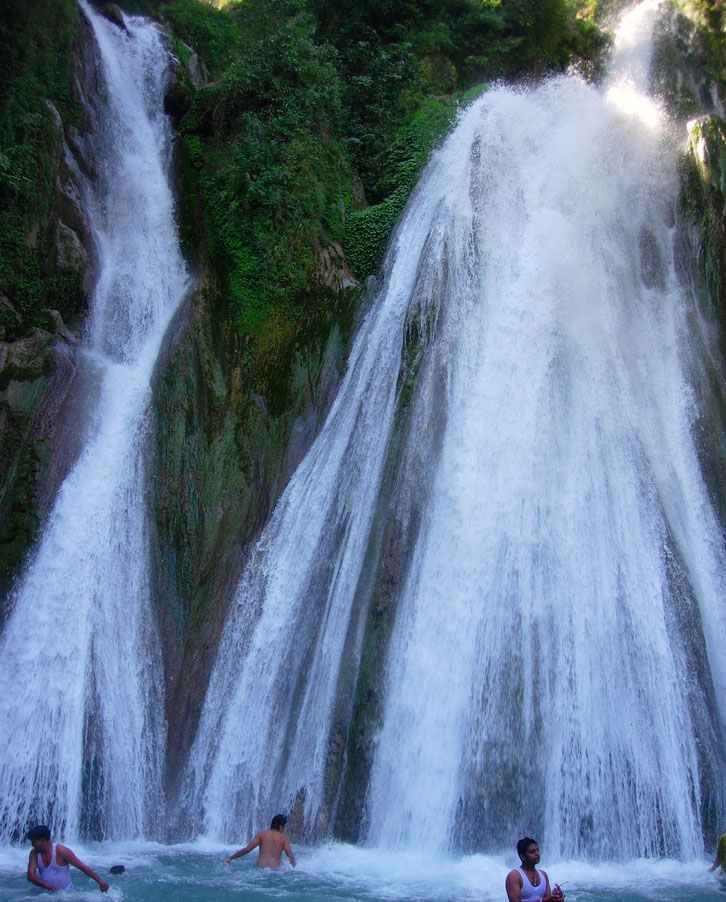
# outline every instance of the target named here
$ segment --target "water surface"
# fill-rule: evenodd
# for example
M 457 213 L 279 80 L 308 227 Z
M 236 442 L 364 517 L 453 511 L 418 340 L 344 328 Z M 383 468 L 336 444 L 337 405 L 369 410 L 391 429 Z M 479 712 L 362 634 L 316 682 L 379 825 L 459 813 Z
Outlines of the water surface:
M 295 870 L 284 864 L 278 872 L 258 871 L 254 854 L 223 869 L 220 862 L 235 846 L 195 845 L 164 846 L 152 843 L 116 844 L 108 843 L 74 847 L 78 855 L 112 885 L 105 898 L 128 902 L 206 902 L 282 900 L 286 902 L 438 902 L 505 902 L 504 881 L 515 855 L 450 857 L 386 852 L 341 844 L 332 844 L 315 848 L 293 846 L 299 862 Z M 562 883 L 569 902 L 715 902 L 726 899 L 726 883 L 705 871 L 709 863 L 703 859 L 685 863 L 672 860 L 640 860 L 624 864 L 606 863 L 592 864 L 580 861 L 542 862 L 550 877 Z M 0 850 L 0 896 L 4 902 L 38 899 L 42 892 L 26 882 L 27 849 L 7 848 Z M 73 873 L 77 898 L 101 898 L 97 886 L 80 872 Z M 109 875 L 110 866 L 122 863 L 128 868 L 124 876 Z

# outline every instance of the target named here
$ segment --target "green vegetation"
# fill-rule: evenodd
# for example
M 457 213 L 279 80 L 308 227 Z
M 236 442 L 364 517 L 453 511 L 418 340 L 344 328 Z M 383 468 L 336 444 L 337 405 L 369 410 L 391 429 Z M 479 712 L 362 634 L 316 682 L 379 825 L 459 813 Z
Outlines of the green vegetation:
M 355 272 L 364 275 L 374 272 L 382 257 L 391 232 L 428 158 L 431 148 L 444 137 L 451 127 L 457 108 L 451 98 L 428 96 L 421 104 L 401 125 L 387 152 L 385 169 L 372 185 L 372 193 L 385 198 L 379 203 L 350 213 L 347 219 L 345 235 L 345 248 L 347 257 Z
M 28 0 L 22 3 L 0 0 L 0 40 L 4 49 L 0 59 L 0 77 L 3 87 L 0 97 L 0 293 L 6 296 L 22 319 L 22 324 L 8 307 L 0 307 L 0 326 L 11 338 L 19 329 L 44 323 L 43 309 L 54 306 L 68 316 L 80 308 L 80 285 L 77 277 L 52 271 L 48 266 L 52 239 L 51 222 L 55 201 L 56 162 L 60 138 L 48 100 L 52 101 L 65 122 L 76 122 L 80 112 L 70 97 L 71 54 L 77 11 L 75 0 Z
M 432 149 L 446 132 L 467 89 L 493 78 L 562 68 L 576 56 L 593 56 L 604 42 L 593 18 L 598 4 L 564 0 L 247 0 L 222 4 L 198 0 L 127 0 L 125 10 L 154 15 L 168 26 L 180 67 L 168 103 L 181 135 L 182 232 L 188 252 L 209 262 L 221 308 L 229 322 L 260 351 L 290 340 L 302 315 L 319 298 L 319 250 L 335 242 L 341 246 L 360 281 L 378 268 L 389 235 Z M 5 89 L 0 105 L 0 289 L 14 309 L 2 308 L 6 335 L 43 323 L 43 309 L 54 306 L 67 316 L 79 311 L 82 301 L 79 280 L 53 266 L 55 176 L 60 139 L 47 99 L 55 105 L 67 125 L 81 119 L 71 95 L 72 48 L 78 13 L 75 0 L 0 0 L 0 27 L 5 53 L 0 63 Z M 186 65 L 196 52 L 209 76 L 206 85 L 194 85 Z
M 726 91 L 726 3 L 722 0 L 672 0 L 675 6 L 680 8 L 695 22 L 698 29 L 704 63 L 708 75 Z
M 295 4 L 274 2 L 252 10 L 241 8 L 238 14 L 238 46 L 233 59 L 218 79 L 194 93 L 190 109 L 180 123 L 187 162 L 194 172 L 203 207 L 203 238 L 216 272 L 220 275 L 230 318 L 241 333 L 260 333 L 264 326 L 274 334 L 285 333 L 299 315 L 314 285 L 315 244 L 342 238 L 345 198 L 353 179 L 338 132 L 341 111 L 339 89 L 332 48 L 314 42 L 314 22 Z M 212 70 L 220 67 L 220 56 L 212 55 Z
M 215 272 L 230 322 L 264 348 L 276 344 L 291 333 L 316 291 L 316 248 L 338 241 L 359 280 L 376 271 L 392 229 L 432 149 L 450 127 L 465 90 L 485 79 L 566 66 L 577 53 L 596 53 L 604 39 L 590 16 L 576 16 L 580 6 L 567 0 L 420 0 L 414 3 L 401 0 L 247 0 L 218 9 L 199 0 L 172 0 L 158 3 L 158 13 L 178 37 L 178 58 L 184 63 L 192 46 L 206 64 L 211 81 L 196 91 L 184 75 L 176 85 L 174 108 L 183 137 L 184 233 L 188 248 L 203 246 Z

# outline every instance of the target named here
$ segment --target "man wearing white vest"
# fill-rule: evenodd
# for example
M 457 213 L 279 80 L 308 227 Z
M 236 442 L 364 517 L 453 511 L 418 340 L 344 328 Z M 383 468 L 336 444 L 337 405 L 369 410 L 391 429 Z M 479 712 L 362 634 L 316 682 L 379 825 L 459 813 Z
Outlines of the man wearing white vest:
M 56 892 L 73 890 L 70 872 L 70 865 L 76 867 L 98 883 L 103 893 L 109 889 L 109 884 L 101 879 L 68 848 L 60 844 L 51 842 L 50 832 L 47 826 L 39 825 L 28 831 L 27 838 L 31 841 L 33 848 L 30 853 L 27 874 L 28 881 L 44 889 Z
M 555 884 L 554 891 L 550 890 L 549 878 L 546 872 L 537 868 L 540 860 L 540 855 L 537 842 L 529 837 L 524 837 L 517 842 L 517 851 L 521 861 L 521 866 L 510 871 L 507 876 L 505 885 L 509 902 L 563 902 L 564 894 L 559 885 Z

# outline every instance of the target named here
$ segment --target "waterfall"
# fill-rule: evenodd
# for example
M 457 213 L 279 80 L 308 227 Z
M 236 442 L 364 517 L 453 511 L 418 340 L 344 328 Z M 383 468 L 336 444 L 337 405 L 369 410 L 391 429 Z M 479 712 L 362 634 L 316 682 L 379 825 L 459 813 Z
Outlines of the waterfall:
M 16 589 L 0 644 L 0 668 L 5 686 L 0 698 L 0 730 L 5 748 L 0 763 L 0 835 L 6 841 L 32 821 L 49 823 L 55 832 L 69 838 L 83 834 L 116 838 L 140 837 L 154 830 L 161 815 L 165 732 L 161 656 L 151 597 L 145 449 L 152 371 L 166 327 L 190 285 L 179 247 L 170 184 L 171 130 L 162 109 L 169 60 L 159 29 L 140 17 L 125 18 L 125 30 L 111 24 L 79 0 L 97 45 L 101 88 L 90 110 L 97 175 L 83 184 L 84 201 L 99 263 L 80 363 L 95 379 L 94 404 L 81 453 L 59 490 L 47 522 Z
M 675 272 L 676 148 L 665 117 L 646 91 L 655 0 L 646 0 L 625 17 L 618 33 L 611 74 L 600 89 L 568 74 L 529 88 L 495 87 L 470 106 L 429 166 L 396 231 L 385 266 L 385 281 L 358 333 L 340 393 L 312 449 L 297 470 L 251 555 L 226 624 L 186 774 L 186 802 L 196 823 L 209 834 L 243 837 L 289 806 L 296 806 L 308 831 L 324 831 L 336 798 L 330 783 L 340 691 L 359 664 L 365 618 L 358 603 L 401 396 L 402 352 L 416 326 L 428 336 L 409 411 L 410 423 L 398 460 L 394 504 L 407 509 L 426 498 L 420 524 L 412 530 L 386 660 L 385 701 L 365 796 L 363 825 L 371 846 L 499 849 L 527 831 L 547 846 L 548 855 L 694 857 L 702 852 L 704 826 L 723 815 L 725 664 L 723 534 L 702 476 L 693 429 L 700 414 L 695 386 L 703 377 L 698 308 Z
M 697 315 L 676 276 L 673 259 L 677 183 L 675 153 L 659 108 L 644 94 L 654 2 L 639 5 L 622 24 L 611 75 L 600 91 L 566 76 L 529 90 L 493 89 L 467 112 L 435 165 L 450 172 L 442 230 L 447 238 L 421 266 L 447 269 L 436 336 L 446 387 L 440 402 L 445 431 L 426 516 L 398 605 L 388 660 L 385 710 L 367 796 L 368 839 L 372 844 L 496 848 L 528 832 L 546 845 L 549 856 L 700 855 L 705 809 L 718 793 L 723 762 L 724 640 L 724 552 L 720 529 L 700 471 L 693 430 L 698 413 L 691 379 L 698 362 L 691 321 Z

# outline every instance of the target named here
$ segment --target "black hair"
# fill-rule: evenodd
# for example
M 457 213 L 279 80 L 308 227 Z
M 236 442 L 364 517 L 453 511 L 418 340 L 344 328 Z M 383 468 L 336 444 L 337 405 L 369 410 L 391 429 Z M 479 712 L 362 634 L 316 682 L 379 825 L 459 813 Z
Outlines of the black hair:
M 273 817 L 271 824 L 271 830 L 278 830 L 285 827 L 287 820 L 287 816 L 282 814 L 278 814 Z
M 537 841 L 530 837 L 526 836 L 517 841 L 517 851 L 520 856 L 524 855 L 532 844 L 537 844 Z
M 43 839 L 49 841 L 51 836 L 49 828 L 44 825 L 38 825 L 31 828 L 26 835 L 31 842 L 35 840 Z

